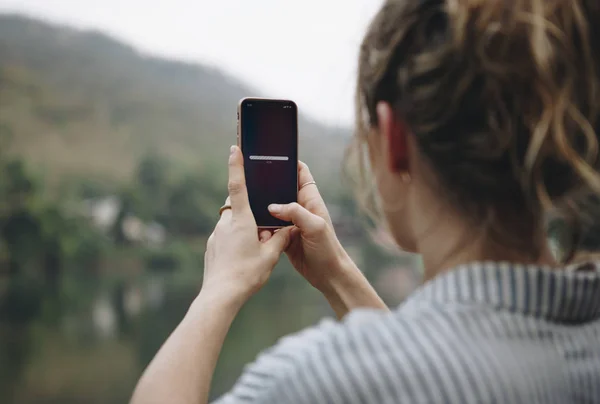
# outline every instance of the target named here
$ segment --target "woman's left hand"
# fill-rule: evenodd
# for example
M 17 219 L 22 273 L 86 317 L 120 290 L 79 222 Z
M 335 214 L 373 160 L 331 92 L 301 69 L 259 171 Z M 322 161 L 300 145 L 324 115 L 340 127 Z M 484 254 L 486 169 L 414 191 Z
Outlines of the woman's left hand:
M 229 197 L 227 203 L 231 208 L 224 211 L 213 233 L 209 238 L 205 255 L 204 279 L 201 291 L 190 307 L 185 317 L 163 345 L 144 373 L 137 385 L 131 403 L 162 403 L 167 402 L 208 403 L 210 384 L 217 360 L 227 333 L 238 311 L 248 298 L 266 282 L 282 252 L 287 246 L 291 227 L 282 229 L 272 235 L 269 231 L 259 233 L 249 204 L 244 175 L 243 158 L 240 148 L 233 146 L 229 159 Z
M 269 277 L 282 252 L 286 249 L 289 242 L 291 227 L 284 228 L 274 233 L 267 230 L 259 232 L 249 204 L 245 180 L 243 161 L 243 156 L 240 149 L 236 146 L 232 146 L 229 161 L 229 176 L 228 185 L 229 197 L 226 203 L 231 205 L 231 209 L 224 210 L 218 223 L 208 240 L 205 258 L 204 278 L 201 293 L 228 299 L 241 306 L 245 301 L 265 284 Z

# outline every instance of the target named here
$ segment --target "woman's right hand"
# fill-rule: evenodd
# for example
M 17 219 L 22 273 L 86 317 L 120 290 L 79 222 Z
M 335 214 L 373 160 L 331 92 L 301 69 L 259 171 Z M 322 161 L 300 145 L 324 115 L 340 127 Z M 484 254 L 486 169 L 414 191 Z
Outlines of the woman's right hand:
M 314 287 L 323 292 L 335 277 L 342 276 L 346 266 L 352 262 L 338 240 L 332 225 L 331 219 L 325 204 L 315 184 L 309 184 L 298 191 L 298 203 L 283 205 L 271 204 L 268 209 L 274 217 L 295 223 L 296 228 L 292 229 L 291 240 L 286 253 L 295 269 Z M 307 165 L 299 161 L 298 170 L 298 180 L 300 185 L 314 181 Z
M 315 184 L 309 184 L 298 191 L 298 203 L 283 205 L 270 204 L 269 209 L 272 215 L 280 219 L 292 222 L 297 227 L 291 230 L 289 247 L 286 251 L 287 256 L 294 267 L 309 283 L 322 292 L 329 301 L 340 318 L 353 307 L 374 307 L 381 308 L 386 307 L 344 249 L 336 236 L 328 210 Z M 307 164 L 299 162 L 298 173 L 298 180 L 300 185 L 314 181 Z

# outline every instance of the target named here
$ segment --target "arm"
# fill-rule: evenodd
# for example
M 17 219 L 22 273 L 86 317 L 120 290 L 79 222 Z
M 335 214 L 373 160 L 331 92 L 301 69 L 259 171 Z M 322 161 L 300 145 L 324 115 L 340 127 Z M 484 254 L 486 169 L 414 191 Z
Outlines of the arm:
M 342 318 L 350 311 L 356 308 L 371 308 L 389 310 L 385 304 L 346 252 L 336 236 L 331 218 L 308 167 L 303 163 L 299 163 L 298 172 L 299 183 L 308 185 L 301 188 L 298 193 L 298 202 L 286 205 L 271 205 L 269 209 L 272 215 L 284 220 L 293 222 L 296 227 L 291 234 L 291 242 L 286 251 L 288 258 L 297 271 L 312 285 L 322 293 L 328 301 L 338 318 Z
M 207 403 L 209 390 L 213 372 L 226 335 L 232 322 L 240 307 L 239 303 L 225 297 L 201 292 L 191 306 L 183 320 L 163 345 L 144 373 L 137 386 L 131 401 L 132 404 L 142 404 L 175 402 L 183 404 L 192 403 Z
M 214 231 L 207 241 L 202 289 L 183 320 L 162 347 L 150 364 L 138 383 L 131 402 L 135 404 L 162 403 L 206 403 L 213 372 L 225 337 L 234 318 L 247 299 L 262 287 L 269 277 L 281 254 L 288 244 L 291 228 L 284 228 L 274 234 L 265 231 L 259 233 L 250 208 L 244 178 L 243 160 L 240 150 L 234 146 L 231 150 L 229 165 L 229 191 L 230 209 L 224 210 Z
M 339 320 L 341 319 L 352 310 L 356 308 L 373 308 L 388 311 L 389 309 L 362 273 L 348 256 L 338 264 L 339 268 L 337 270 L 339 276 L 333 277 L 327 285 L 322 287 L 321 291 L 334 311 Z
M 294 335 L 284 337 L 273 347 L 261 353 L 256 361 L 244 367 L 244 371 L 232 390 L 220 398 L 215 404 L 237 404 L 246 403 L 277 404 L 364 402 L 382 402 L 372 395 L 374 389 L 380 391 L 385 390 L 386 377 L 378 377 L 367 382 L 367 371 L 372 377 L 374 369 L 373 365 L 378 366 L 379 361 L 384 360 L 387 367 L 390 357 L 394 356 L 390 349 L 395 349 L 395 344 L 390 345 L 379 340 L 379 333 L 390 319 L 395 324 L 392 313 L 368 309 L 355 311 L 341 321 L 335 321 L 329 318 L 325 319 L 317 326 L 306 329 Z M 407 397 L 406 402 L 421 402 Z M 405 363 L 398 371 L 409 366 Z M 364 344 L 367 340 L 375 344 Z M 405 402 L 397 398 L 394 402 Z

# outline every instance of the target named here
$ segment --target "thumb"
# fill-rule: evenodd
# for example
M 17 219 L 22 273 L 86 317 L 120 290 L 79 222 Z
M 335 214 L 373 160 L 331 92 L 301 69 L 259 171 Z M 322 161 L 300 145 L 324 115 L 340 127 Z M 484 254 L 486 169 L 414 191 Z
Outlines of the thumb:
M 290 221 L 298 227 L 305 234 L 315 234 L 321 232 L 326 228 L 327 222 L 321 217 L 312 213 L 297 203 L 293 203 L 285 205 L 272 204 L 268 207 L 271 214 L 275 217 L 286 221 Z
M 277 231 L 273 235 L 265 244 L 270 251 L 278 257 L 282 252 L 286 250 L 289 244 L 291 237 L 291 233 L 295 226 L 288 226 Z

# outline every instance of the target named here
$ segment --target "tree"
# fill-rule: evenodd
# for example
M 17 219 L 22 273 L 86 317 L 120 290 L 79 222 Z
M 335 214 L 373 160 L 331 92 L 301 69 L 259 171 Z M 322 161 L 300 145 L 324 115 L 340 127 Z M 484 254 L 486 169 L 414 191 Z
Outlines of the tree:
M 155 153 L 151 153 L 142 158 L 138 166 L 136 173 L 136 184 L 145 197 L 154 198 L 165 195 L 168 187 L 169 167 L 168 161 Z
M 205 235 L 210 234 L 215 224 L 217 218 L 215 214 L 218 210 L 220 205 L 224 199 L 218 200 L 220 195 L 215 186 L 209 178 L 197 175 L 187 175 L 180 181 L 175 184 L 171 190 L 168 197 L 167 208 L 163 213 L 163 220 L 170 233 L 185 236 Z

